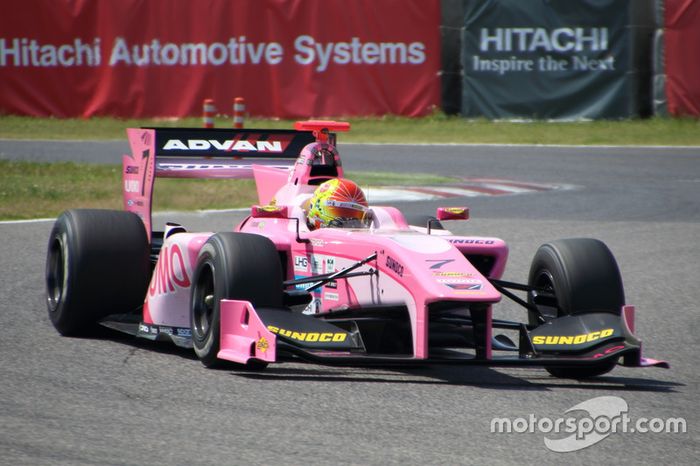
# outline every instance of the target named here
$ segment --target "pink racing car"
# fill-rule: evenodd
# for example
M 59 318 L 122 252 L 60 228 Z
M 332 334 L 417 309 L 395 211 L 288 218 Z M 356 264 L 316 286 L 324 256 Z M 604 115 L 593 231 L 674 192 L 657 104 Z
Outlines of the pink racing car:
M 151 340 L 169 340 L 180 346 L 192 347 L 205 366 L 212 367 L 226 361 L 257 368 L 287 360 L 332 364 L 402 365 L 436 363 L 502 366 L 541 366 L 558 377 L 587 377 L 607 373 L 616 365 L 669 367 L 666 362 L 642 357 L 642 343 L 634 334 L 634 307 L 625 303 L 621 277 L 614 256 L 601 241 L 585 238 L 554 241 L 540 246 L 532 262 L 527 285 L 502 281 L 509 247 L 499 238 L 452 235 L 441 222 L 468 219 L 467 208 L 438 208 L 435 216 L 408 218 L 392 206 L 369 206 L 363 222 L 315 228 L 308 221 L 310 199 L 322 183 L 345 178 L 336 145 L 336 132 L 348 130 L 350 124 L 325 121 L 298 122 L 293 130 L 261 130 L 149 128 L 127 130 L 132 154 L 123 156 L 124 211 L 70 209 L 59 216 L 50 235 L 46 269 L 47 303 L 51 322 L 62 335 L 87 335 L 99 324 Z M 255 178 L 259 202 L 232 232 L 190 232 L 180 225 L 167 223 L 163 231 L 152 231 L 151 212 L 152 188 L 157 177 L 196 178 Z M 494 307 L 504 296 L 522 305 L 528 317 L 523 323 L 494 318 Z

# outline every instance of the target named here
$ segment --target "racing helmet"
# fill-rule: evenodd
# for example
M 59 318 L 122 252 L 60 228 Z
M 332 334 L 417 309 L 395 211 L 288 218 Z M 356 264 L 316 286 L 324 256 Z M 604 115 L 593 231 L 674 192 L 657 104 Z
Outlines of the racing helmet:
M 364 193 L 358 185 L 350 180 L 342 178 L 335 178 L 324 182 L 317 187 L 309 202 L 307 217 L 308 226 L 313 229 L 327 227 L 356 228 L 366 227 L 370 219 L 368 205 Z

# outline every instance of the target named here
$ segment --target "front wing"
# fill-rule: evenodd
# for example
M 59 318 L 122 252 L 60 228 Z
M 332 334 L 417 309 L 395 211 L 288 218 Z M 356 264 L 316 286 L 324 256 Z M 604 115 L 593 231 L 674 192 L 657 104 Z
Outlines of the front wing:
M 668 362 L 642 357 L 642 342 L 633 335 L 634 321 L 634 307 L 625 305 L 621 316 L 609 313 L 594 313 L 555 319 L 549 325 L 528 330 L 524 324 L 519 325 L 519 345 L 511 344 L 492 339 L 493 328 L 500 324 L 490 322 L 490 314 L 485 325 L 472 325 L 476 346 L 472 352 L 447 347 L 430 349 L 428 358 L 419 358 L 411 354 L 382 354 L 367 351 L 359 328 L 351 322 L 339 325 L 285 309 L 256 309 L 247 301 L 221 300 L 221 341 L 219 358 L 243 364 L 256 360 L 270 363 L 298 359 L 328 365 L 377 365 L 454 364 L 499 366 L 588 367 L 621 358 L 622 365 L 630 367 L 669 367 Z M 500 350 L 512 353 L 502 355 L 493 353 Z

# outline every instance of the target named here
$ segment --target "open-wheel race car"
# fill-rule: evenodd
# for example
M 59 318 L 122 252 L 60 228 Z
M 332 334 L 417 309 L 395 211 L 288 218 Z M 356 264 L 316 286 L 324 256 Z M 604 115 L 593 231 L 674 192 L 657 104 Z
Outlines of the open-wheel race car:
M 336 145 L 336 133 L 349 129 L 349 124 L 326 121 L 298 122 L 293 130 L 143 128 L 127 130 L 132 154 L 123 156 L 124 211 L 70 209 L 59 216 L 49 238 L 46 272 L 47 300 L 50 320 L 62 335 L 87 335 L 99 324 L 151 340 L 168 340 L 185 347 L 192 347 L 205 366 L 214 367 L 226 360 L 253 369 L 288 360 L 351 365 L 465 364 L 499 366 L 540 366 L 559 377 L 586 377 L 607 373 L 618 363 L 631 367 L 668 366 L 666 362 L 642 357 L 642 342 L 634 335 L 635 307 L 626 304 L 621 277 L 614 256 L 601 241 L 586 238 L 558 240 L 542 245 L 535 254 L 526 285 L 502 281 L 509 247 L 499 238 L 452 235 L 442 222 L 468 219 L 468 208 L 438 208 L 435 216 L 406 217 L 396 207 L 368 205 L 360 189 L 345 178 Z M 167 223 L 162 232 L 152 230 L 151 205 L 154 182 L 157 177 L 202 178 L 255 178 L 259 204 L 230 232 L 191 232 L 177 224 Z M 492 310 L 504 296 L 522 305 L 527 318 L 519 323 L 495 318 Z M 321 210 L 326 207 L 340 215 L 329 220 Z M 334 196 L 342 189 L 351 198 Z

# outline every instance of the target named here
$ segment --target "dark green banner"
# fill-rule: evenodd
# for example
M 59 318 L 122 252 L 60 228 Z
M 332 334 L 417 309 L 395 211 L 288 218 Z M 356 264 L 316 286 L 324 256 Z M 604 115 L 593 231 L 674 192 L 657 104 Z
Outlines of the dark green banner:
M 636 51 L 648 30 L 638 27 L 644 20 L 636 10 L 650 2 L 638 0 L 466 0 L 462 48 L 463 86 L 462 113 L 466 117 L 560 119 L 626 118 L 640 115 L 640 90 L 650 85 L 641 81 L 649 79 L 649 66 L 640 66 Z

